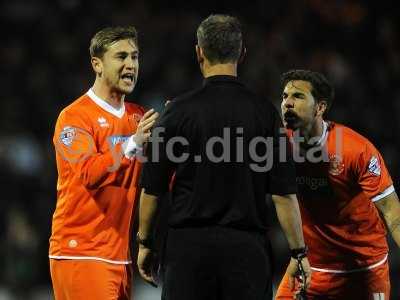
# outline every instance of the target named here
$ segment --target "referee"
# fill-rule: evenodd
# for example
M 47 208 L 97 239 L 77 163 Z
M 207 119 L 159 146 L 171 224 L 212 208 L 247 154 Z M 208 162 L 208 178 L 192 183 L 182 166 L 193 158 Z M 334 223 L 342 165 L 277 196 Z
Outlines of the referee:
M 147 161 L 144 166 L 141 183 L 142 191 L 140 202 L 138 241 L 139 245 L 138 266 L 141 276 L 152 284 L 151 264 L 154 244 L 150 239 L 159 197 L 168 192 L 171 177 L 175 174 L 168 211 L 168 237 L 166 246 L 164 282 L 162 296 L 165 300 L 264 300 L 271 296 L 271 272 L 266 237 L 266 222 L 267 215 L 266 194 L 272 194 L 279 220 L 286 235 L 294 257 L 299 258 L 306 273 L 310 273 L 302 232 L 296 193 L 295 170 L 290 156 L 279 150 L 281 118 L 271 103 L 257 96 L 237 79 L 237 64 L 245 55 L 240 24 L 236 18 L 225 15 L 211 15 L 201 23 L 197 31 L 196 56 L 205 81 L 201 87 L 174 99 L 167 107 L 154 129 L 146 153 Z M 293 281 L 298 269 L 298 264 L 292 258 L 288 271 Z M 282 160 L 282 153 L 286 155 Z

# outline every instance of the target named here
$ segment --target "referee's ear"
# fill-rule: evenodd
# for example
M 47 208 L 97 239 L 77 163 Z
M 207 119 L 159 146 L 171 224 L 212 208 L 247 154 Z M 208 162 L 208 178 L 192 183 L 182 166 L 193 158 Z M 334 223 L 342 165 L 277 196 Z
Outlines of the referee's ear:
M 245 47 L 243 43 L 241 50 L 240 56 L 239 57 L 238 64 L 240 64 L 244 61 L 247 51 L 246 47 Z
M 204 55 L 202 50 L 199 45 L 196 45 L 195 50 L 196 48 L 196 52 L 198 63 L 201 64 L 202 64 L 204 60 Z

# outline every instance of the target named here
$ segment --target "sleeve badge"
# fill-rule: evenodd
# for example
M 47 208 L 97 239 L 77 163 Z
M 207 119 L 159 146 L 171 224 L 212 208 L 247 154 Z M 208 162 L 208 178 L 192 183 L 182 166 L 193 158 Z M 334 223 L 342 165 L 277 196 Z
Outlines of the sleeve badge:
M 372 174 L 376 176 L 380 176 L 381 174 L 381 168 L 379 163 L 379 159 L 375 156 L 372 156 L 372 157 L 369 162 L 368 169 L 368 171 Z

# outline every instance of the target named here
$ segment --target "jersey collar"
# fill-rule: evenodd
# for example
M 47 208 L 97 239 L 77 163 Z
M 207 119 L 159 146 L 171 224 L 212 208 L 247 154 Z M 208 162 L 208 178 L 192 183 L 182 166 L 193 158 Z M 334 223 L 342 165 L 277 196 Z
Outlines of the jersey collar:
M 125 106 L 123 103 L 119 109 L 117 109 L 112 106 L 104 100 L 97 96 L 92 89 L 89 89 L 87 93 L 86 93 L 89 97 L 93 101 L 99 106 L 106 111 L 117 117 L 121 119 L 123 116 L 125 112 Z
M 329 132 L 328 131 L 328 126 L 327 121 L 326 123 L 323 119 L 322 123 L 323 121 L 323 130 L 322 134 L 320 138 L 316 143 L 315 145 L 317 146 L 321 146 L 324 145 L 328 137 Z

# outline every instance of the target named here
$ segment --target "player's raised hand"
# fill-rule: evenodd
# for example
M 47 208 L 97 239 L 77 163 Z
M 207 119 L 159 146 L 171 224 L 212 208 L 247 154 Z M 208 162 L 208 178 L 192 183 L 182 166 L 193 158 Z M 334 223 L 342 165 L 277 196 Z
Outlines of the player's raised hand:
M 153 110 L 155 109 L 151 109 L 145 113 L 139 122 L 136 133 L 135 132 L 134 139 L 135 143 L 140 147 L 148 140 L 151 134 L 151 128 L 154 126 L 155 122 L 159 115 L 158 113 Z
M 308 260 L 307 257 L 305 257 L 301 259 L 301 269 L 296 259 L 292 258 L 291 259 L 286 272 L 288 276 L 289 284 L 289 288 L 293 291 L 296 285 L 296 281 L 298 281 L 301 287 L 302 285 L 306 290 L 309 286 L 311 281 L 311 268 Z

